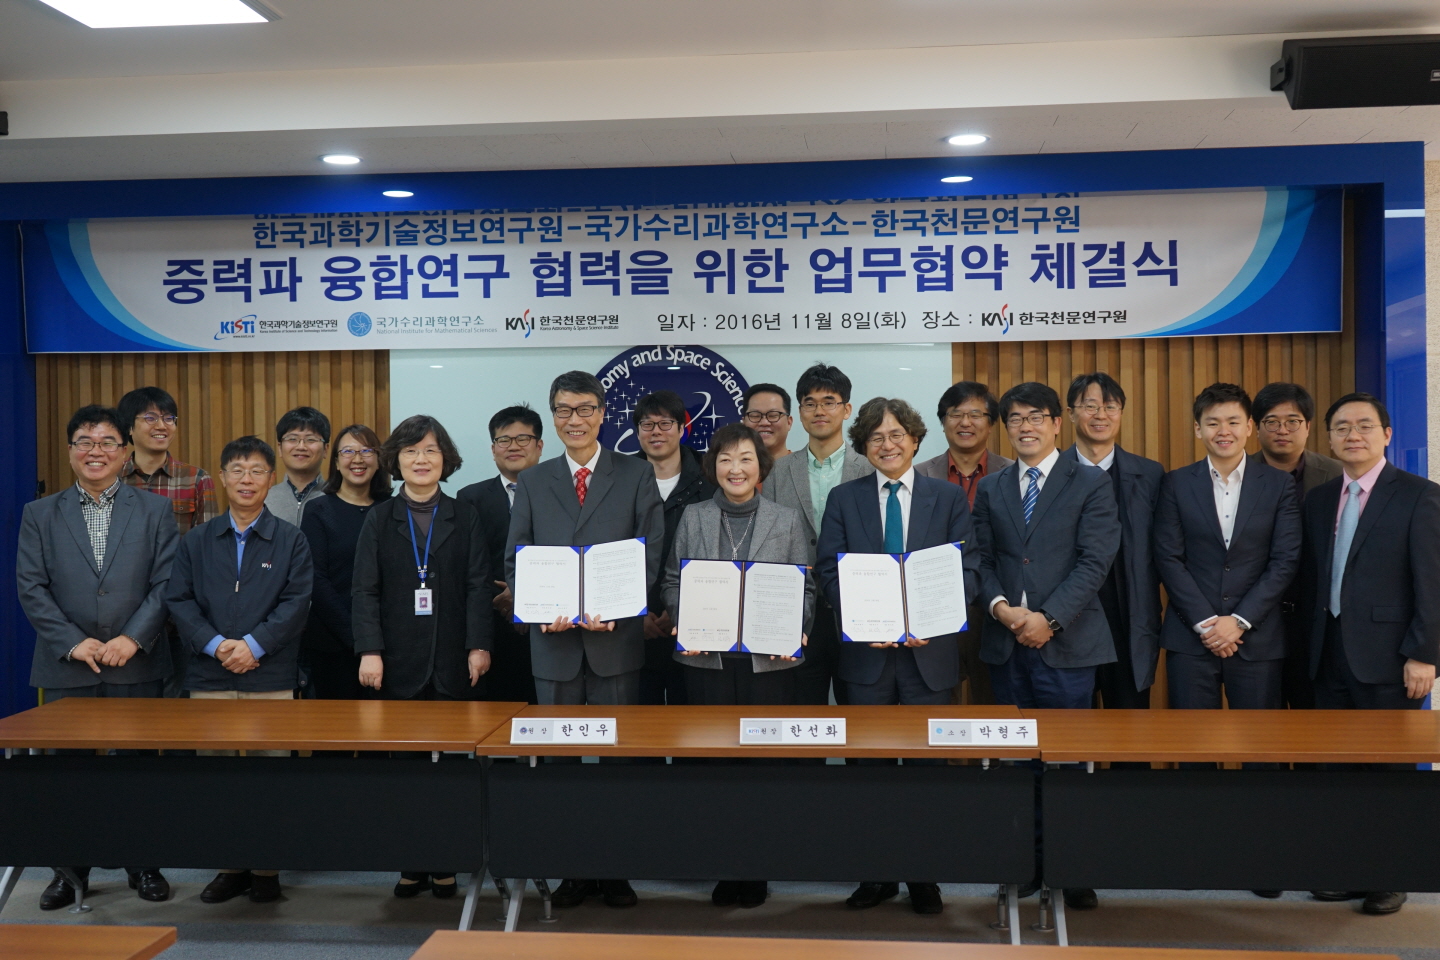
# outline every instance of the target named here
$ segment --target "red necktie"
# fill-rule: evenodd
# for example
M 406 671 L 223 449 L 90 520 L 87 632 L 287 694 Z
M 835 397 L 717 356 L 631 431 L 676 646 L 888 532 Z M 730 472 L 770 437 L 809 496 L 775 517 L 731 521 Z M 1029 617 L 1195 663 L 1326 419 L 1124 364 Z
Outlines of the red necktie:
M 588 487 L 587 482 L 588 476 L 592 473 L 589 468 L 582 467 L 575 472 L 576 492 L 579 503 L 583 508 L 586 498 Z

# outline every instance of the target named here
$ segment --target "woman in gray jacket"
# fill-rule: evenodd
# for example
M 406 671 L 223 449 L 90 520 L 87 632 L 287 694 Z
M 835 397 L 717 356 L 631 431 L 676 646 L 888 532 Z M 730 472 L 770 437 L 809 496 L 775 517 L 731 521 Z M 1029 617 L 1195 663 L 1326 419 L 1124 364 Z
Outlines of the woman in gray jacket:
M 682 516 L 661 582 L 667 609 L 679 610 L 681 559 L 750 561 L 807 565 L 809 555 L 799 512 L 758 495 L 758 486 L 769 473 L 774 460 L 752 428 L 738 423 L 725 426 L 715 433 L 703 463 L 704 472 L 719 488 L 712 499 L 688 506 Z M 793 705 L 795 689 L 793 669 L 802 658 L 731 652 L 676 652 L 673 656 L 684 665 L 689 703 L 707 705 Z M 758 906 L 767 900 L 767 881 L 719 881 L 711 897 L 716 906 Z M 815 588 L 813 578 L 806 576 L 804 622 L 808 626 L 813 615 Z

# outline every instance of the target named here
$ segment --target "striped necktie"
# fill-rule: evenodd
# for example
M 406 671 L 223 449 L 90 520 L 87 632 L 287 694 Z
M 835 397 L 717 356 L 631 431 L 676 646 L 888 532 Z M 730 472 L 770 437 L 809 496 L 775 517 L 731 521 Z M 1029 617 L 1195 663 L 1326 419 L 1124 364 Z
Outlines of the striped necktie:
M 1038 481 L 1042 473 L 1038 467 L 1031 467 L 1026 470 L 1025 476 L 1030 480 L 1023 497 L 1022 506 L 1025 522 L 1028 527 L 1031 520 L 1038 497 L 1039 491 Z

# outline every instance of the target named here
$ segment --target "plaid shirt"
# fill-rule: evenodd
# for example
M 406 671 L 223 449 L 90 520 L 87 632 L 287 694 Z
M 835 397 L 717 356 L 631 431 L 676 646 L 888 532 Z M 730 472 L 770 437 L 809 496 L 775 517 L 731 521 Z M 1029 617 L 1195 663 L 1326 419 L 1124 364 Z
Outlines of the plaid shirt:
M 172 501 L 174 517 L 181 536 L 218 515 L 213 479 L 201 468 L 176 460 L 167 453 L 165 463 L 153 473 L 146 476 L 138 470 L 133 457 L 124 465 L 120 477 L 128 484 L 168 498 Z
M 97 570 L 103 570 L 107 548 L 108 532 L 113 512 L 113 505 L 121 484 L 119 477 L 96 499 L 77 482 L 76 487 L 80 495 L 82 512 L 90 539 Z

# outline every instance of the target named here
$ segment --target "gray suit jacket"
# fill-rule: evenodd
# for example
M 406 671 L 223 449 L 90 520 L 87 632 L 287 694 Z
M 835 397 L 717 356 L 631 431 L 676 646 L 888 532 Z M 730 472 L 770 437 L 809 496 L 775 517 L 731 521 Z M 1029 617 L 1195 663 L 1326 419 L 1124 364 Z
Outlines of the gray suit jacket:
M 915 464 L 915 471 L 921 475 L 948 482 L 949 478 L 949 454 L 948 450 L 935 457 Z M 993 452 L 989 453 L 987 464 L 987 475 L 997 473 L 1015 461 Z
M 680 559 L 728 560 L 720 553 L 722 513 L 714 499 L 687 506 L 677 528 L 674 548 L 666 561 L 662 584 L 667 610 L 678 611 L 680 588 Z M 748 561 L 806 565 L 808 552 L 800 515 L 793 509 L 762 499 L 756 512 Z M 682 664 L 709 669 L 723 669 L 722 656 L 717 652 L 688 655 L 676 651 L 673 658 Z M 752 653 L 753 672 L 776 671 L 796 666 L 801 660 L 785 660 Z M 809 631 L 814 608 L 815 584 L 813 577 L 807 575 L 805 586 L 804 630 Z
M 663 507 L 652 466 L 645 460 L 602 449 L 589 485 L 585 505 L 581 508 L 564 454 L 520 473 L 506 547 L 505 577 L 513 592 L 515 574 L 514 551 L 521 545 L 585 546 L 639 537 L 646 539 L 647 588 L 658 579 L 662 562 L 664 530 Z M 607 677 L 641 669 L 645 661 L 643 616 L 617 620 L 613 632 L 590 632 L 576 628 L 560 633 L 542 633 L 539 625 L 530 625 L 533 676 L 563 683 L 577 677 L 585 660 L 596 674 Z
M 981 556 L 982 599 L 988 611 L 992 598 L 1003 594 L 1011 605 L 1018 605 L 1025 593 L 1030 611 L 1043 610 L 1063 627 L 1041 649 L 1042 660 L 1051 667 L 1085 667 L 1115 661 L 1114 643 L 1098 595 L 1122 536 L 1111 479 L 1105 472 L 1062 456 L 1046 480 L 1027 526 L 1024 520 L 1019 489 L 1018 463 L 981 479 L 972 516 Z M 1017 643 L 1010 631 L 986 612 L 980 658 L 992 666 L 1007 663 Z
M 813 568 L 816 562 L 816 545 L 821 518 L 816 518 L 810 494 L 807 451 L 803 448 L 777 461 L 762 487 L 763 497 L 800 512 L 807 549 L 807 563 Z M 846 443 L 841 483 L 874 474 L 874 468 L 865 457 L 856 452 Z
M 32 686 L 57 689 L 109 683 L 128 684 L 164 679 L 171 671 L 171 658 L 166 634 L 164 594 L 179 537 L 169 499 L 122 484 L 114 501 L 103 571 L 97 572 L 78 490 L 72 484 L 60 493 L 24 505 L 18 542 L 17 579 L 20 602 L 37 635 L 30 680 Z M 121 634 L 133 638 L 143 649 L 122 667 L 101 666 L 99 675 L 79 660 L 66 662 L 65 656 L 76 644 L 93 637 L 104 643 Z

